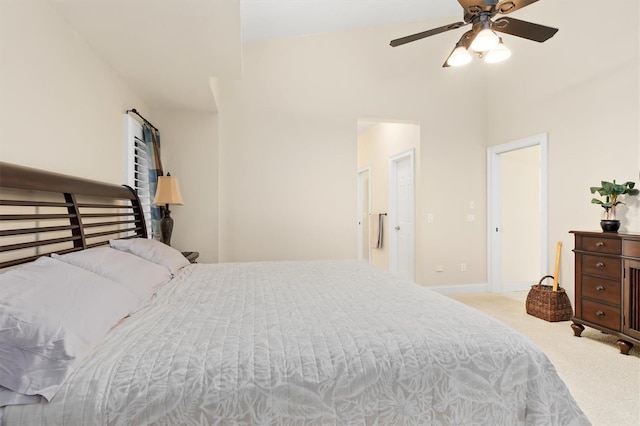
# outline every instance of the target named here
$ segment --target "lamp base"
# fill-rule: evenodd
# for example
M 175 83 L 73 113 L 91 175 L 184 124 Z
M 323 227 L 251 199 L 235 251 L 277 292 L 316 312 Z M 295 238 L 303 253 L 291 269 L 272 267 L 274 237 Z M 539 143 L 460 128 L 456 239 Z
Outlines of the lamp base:
M 174 221 L 170 216 L 170 211 L 167 203 L 167 205 L 163 210 L 163 216 L 160 222 L 160 229 L 162 238 L 162 242 L 170 247 L 170 244 L 172 233 Z

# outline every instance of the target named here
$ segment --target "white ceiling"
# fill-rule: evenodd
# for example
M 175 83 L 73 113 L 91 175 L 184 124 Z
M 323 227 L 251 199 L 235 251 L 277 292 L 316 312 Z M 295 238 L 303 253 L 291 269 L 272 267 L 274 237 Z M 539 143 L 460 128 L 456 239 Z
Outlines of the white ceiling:
M 242 37 L 244 41 L 251 41 L 312 34 L 363 27 L 405 22 L 414 22 L 436 17 L 455 16 L 455 20 L 462 18 L 462 8 L 456 0 L 240 0 L 242 21 Z
M 69 24 L 123 79 L 152 108 L 175 108 L 213 111 L 217 109 L 210 86 L 210 77 L 225 78 L 240 78 L 242 70 L 242 42 L 319 33 L 369 26 L 425 20 L 432 17 L 452 16 L 452 22 L 462 17 L 462 9 L 456 0 L 47 0 Z

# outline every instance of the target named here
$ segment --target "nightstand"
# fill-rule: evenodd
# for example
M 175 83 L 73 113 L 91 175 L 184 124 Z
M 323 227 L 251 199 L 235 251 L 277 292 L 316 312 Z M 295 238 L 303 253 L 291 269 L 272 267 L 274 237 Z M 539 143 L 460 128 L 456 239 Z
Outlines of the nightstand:
M 191 251 L 187 252 L 182 252 L 182 255 L 191 263 L 196 263 L 197 259 L 199 256 L 199 252 Z

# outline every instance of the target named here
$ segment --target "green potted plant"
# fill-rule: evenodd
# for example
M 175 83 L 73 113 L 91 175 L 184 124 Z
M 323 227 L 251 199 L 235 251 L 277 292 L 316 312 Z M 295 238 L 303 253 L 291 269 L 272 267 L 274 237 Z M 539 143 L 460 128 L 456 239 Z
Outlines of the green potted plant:
M 614 178 L 613 182 L 602 181 L 600 187 L 589 187 L 592 194 L 598 192 L 600 196 L 605 197 L 604 201 L 596 198 L 591 199 L 591 203 L 601 205 L 605 211 L 604 217 L 600 222 L 603 232 L 617 232 L 620 226 L 620 223 L 616 215 L 616 206 L 624 203 L 617 198 L 622 195 L 638 195 L 640 191 L 634 188 L 635 182 L 626 182 L 623 184 L 617 184 Z

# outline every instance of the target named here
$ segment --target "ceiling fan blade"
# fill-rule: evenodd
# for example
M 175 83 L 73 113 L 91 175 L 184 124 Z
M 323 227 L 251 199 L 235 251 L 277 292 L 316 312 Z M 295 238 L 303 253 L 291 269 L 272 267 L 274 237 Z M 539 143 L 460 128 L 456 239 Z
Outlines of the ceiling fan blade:
M 539 0 L 504 0 L 499 3 L 496 7 L 496 12 L 502 14 L 506 14 L 525 7 L 529 5 L 538 1 Z
M 464 10 L 464 22 L 470 22 L 479 15 L 484 14 L 488 14 L 492 17 L 498 14 L 507 14 L 527 6 L 538 1 L 539 0 L 461 0 L 458 1 Z
M 400 38 L 392 40 L 389 44 L 394 47 L 425 38 L 434 35 L 451 30 L 457 29 L 468 24 L 462 22 L 455 23 L 432 29 L 422 32 Z
M 479 7 L 485 9 L 490 10 L 492 6 L 498 5 L 499 0 L 458 0 L 459 4 L 461 5 L 465 12 L 468 12 L 470 8 L 475 7 Z M 538 0 L 533 0 L 536 1 Z
M 471 20 L 482 12 L 491 12 L 493 8 L 497 5 L 499 0 L 458 0 L 464 11 L 464 22 L 471 22 Z
M 493 22 L 492 30 L 512 35 L 539 42 L 543 42 L 554 36 L 557 33 L 558 29 L 508 17 L 503 17 Z

